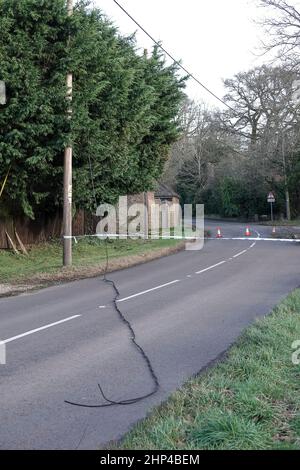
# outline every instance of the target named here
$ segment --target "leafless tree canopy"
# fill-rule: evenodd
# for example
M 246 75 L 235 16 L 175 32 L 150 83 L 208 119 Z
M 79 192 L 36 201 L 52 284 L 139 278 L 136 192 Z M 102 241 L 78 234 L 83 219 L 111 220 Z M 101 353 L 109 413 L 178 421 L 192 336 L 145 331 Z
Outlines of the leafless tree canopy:
M 292 2 L 292 1 L 287 2 L 286 0 L 259 0 L 260 5 L 266 8 L 266 17 L 260 22 L 265 28 L 268 39 L 263 44 L 265 52 L 275 50 L 278 57 L 287 59 L 293 67 L 299 67 L 300 63 L 300 12 Z
M 163 179 L 169 185 L 175 187 L 178 174 L 187 181 L 195 183 L 200 192 L 206 188 L 214 172 L 214 169 L 226 149 L 232 151 L 232 146 L 225 140 L 233 138 L 227 136 L 228 132 L 221 129 L 219 117 L 213 112 L 209 111 L 203 103 L 197 103 L 187 100 L 182 107 L 179 119 L 181 123 L 182 131 L 182 137 L 173 147 L 170 159 L 167 163 Z
M 293 121 L 297 112 L 297 105 L 293 102 L 294 91 L 293 84 L 297 76 L 294 72 L 289 71 L 282 67 L 268 67 L 264 65 L 245 72 L 239 73 L 231 79 L 224 80 L 224 83 L 227 93 L 224 98 L 230 105 L 234 112 L 230 110 L 223 114 L 223 125 L 227 128 L 229 132 L 238 133 L 242 136 L 250 143 L 252 147 L 262 138 L 266 131 L 272 129 L 276 131 L 279 127 L 283 127 L 287 125 L 289 121 Z
M 244 204 L 244 212 L 248 214 L 256 210 L 268 191 L 276 189 L 282 198 L 281 211 L 289 217 L 291 199 L 295 213 L 300 213 L 300 189 L 299 185 L 300 171 L 300 0 L 299 1 L 299 12 L 294 0 L 256 0 L 266 13 L 265 18 L 262 23 L 267 33 L 263 52 L 277 53 L 277 60 L 273 60 L 273 65 L 262 65 L 245 72 L 241 72 L 224 81 L 226 92 L 223 100 L 229 105 L 229 109 L 221 111 L 209 111 L 204 105 L 186 100 L 179 116 L 182 128 L 182 137 L 173 147 L 171 157 L 166 166 L 164 180 L 192 202 L 204 202 L 209 204 L 213 198 L 217 201 L 214 207 L 218 210 L 219 205 L 226 204 L 226 215 L 239 213 L 239 205 Z M 248 194 L 248 199 L 241 202 L 244 193 Z M 237 200 L 237 204 L 232 202 L 233 193 Z M 264 210 L 264 202 L 259 210 Z
M 251 212 L 246 206 L 252 202 L 252 210 L 256 210 L 256 200 L 264 203 L 267 192 L 276 188 L 282 192 L 282 199 L 290 200 L 289 181 L 294 178 L 294 195 L 297 190 L 296 178 L 292 170 L 300 152 L 299 140 L 300 118 L 299 101 L 295 100 L 293 84 L 298 74 L 283 66 L 268 66 L 264 65 L 238 74 L 224 82 L 227 92 L 223 99 L 231 106 L 227 111 L 210 111 L 202 104 L 198 104 L 187 100 L 183 106 L 179 117 L 182 128 L 182 138 L 173 146 L 172 153 L 165 170 L 164 181 L 172 186 L 191 202 L 203 202 L 208 203 L 215 198 L 219 201 L 214 207 L 218 208 L 222 201 L 227 204 L 227 214 L 237 214 L 239 205 L 230 203 L 228 192 L 232 191 L 240 198 L 246 192 L 250 197 L 244 208 L 246 215 Z M 282 212 L 285 212 L 283 201 Z

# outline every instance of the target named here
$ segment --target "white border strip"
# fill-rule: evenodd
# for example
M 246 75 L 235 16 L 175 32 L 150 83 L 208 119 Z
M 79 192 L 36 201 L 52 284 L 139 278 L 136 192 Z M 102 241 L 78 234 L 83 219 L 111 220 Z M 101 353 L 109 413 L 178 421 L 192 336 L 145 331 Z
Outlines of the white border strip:
M 293 242 L 300 243 L 300 239 L 280 238 L 271 238 L 249 237 L 223 237 L 219 238 L 215 237 L 178 236 L 170 235 L 154 235 L 154 236 L 153 240 L 158 239 L 193 240 L 219 240 L 217 241 L 226 240 L 233 240 L 256 241 L 268 241 Z M 140 233 L 127 234 L 127 235 L 109 233 L 109 234 L 84 235 L 78 236 L 63 236 L 64 239 L 73 239 L 76 241 L 77 239 L 93 237 L 99 238 L 118 237 L 125 239 L 132 237 L 144 237 L 144 234 Z M 150 234 L 148 239 L 152 239 Z

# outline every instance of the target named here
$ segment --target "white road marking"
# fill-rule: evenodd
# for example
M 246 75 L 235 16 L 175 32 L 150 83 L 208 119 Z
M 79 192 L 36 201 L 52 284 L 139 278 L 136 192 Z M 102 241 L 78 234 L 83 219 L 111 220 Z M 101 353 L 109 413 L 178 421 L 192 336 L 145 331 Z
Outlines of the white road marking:
M 234 255 L 233 258 L 236 258 L 247 252 L 249 250 L 245 249 L 247 250 L 244 250 Z
M 214 265 L 208 267 L 202 270 L 196 272 L 196 274 L 200 274 L 212 269 L 234 259 L 242 255 L 252 248 L 256 245 L 256 241 L 260 239 L 260 235 L 255 229 L 256 235 L 257 233 L 257 238 L 253 238 L 249 237 L 248 238 L 244 237 L 226 238 L 221 238 L 224 240 L 244 240 L 248 241 L 251 240 L 255 240 L 250 247 L 234 255 L 226 260 L 220 262 Z
M 236 258 L 247 252 L 251 248 L 255 246 L 257 240 L 278 241 L 294 241 L 296 240 L 278 239 L 274 239 L 260 238 L 260 234 L 256 231 L 258 238 L 253 238 L 251 237 L 247 238 L 241 237 L 229 238 L 225 238 L 225 240 L 255 240 L 249 248 L 242 251 L 238 253 L 232 257 L 226 260 L 221 261 L 213 265 L 199 271 L 195 272 L 195 274 L 200 274 L 208 271 L 223 264 Z M 26 332 L 7 339 L 0 342 L 4 344 L 20 339 L 21 338 L 49 328 L 66 322 L 81 316 L 81 313 L 61 320 Z M 181 281 L 177 279 L 172 281 L 140 292 L 121 299 L 118 299 L 117 302 L 123 302 L 128 300 L 145 294 L 153 291 L 175 284 Z M 101 309 L 106 308 L 106 305 L 101 305 L 97 308 Z M 192 277 L 192 275 L 187 275 L 188 279 Z
M 16 340 L 21 338 L 32 334 L 43 330 L 71 320 L 77 318 L 81 316 L 80 313 L 79 315 L 75 315 L 56 322 L 49 324 L 43 326 L 26 332 L 10 338 L 6 339 L 0 342 L 5 344 Z
M 222 261 L 218 263 L 208 267 L 199 271 L 195 272 L 195 274 L 200 274 L 207 271 L 212 269 L 225 263 L 226 263 L 226 260 L 225 260 L 223 261 Z
M 300 243 L 300 239 L 296 239 L 280 238 L 258 238 L 253 240 L 260 241 L 265 241 L 282 242 L 287 242 L 296 243 Z M 252 240 L 251 238 L 250 240 Z
M 128 300 L 145 294 L 168 286 L 177 283 L 181 281 L 179 280 L 173 280 L 173 281 L 157 286 L 153 288 L 148 289 L 124 298 L 116 300 L 118 301 L 116 302 L 123 302 Z
M 246 238 L 242 237 L 235 237 L 233 238 L 226 238 L 218 239 L 210 238 L 211 242 L 212 240 L 223 241 L 240 241 L 238 240 L 245 241 L 253 241 L 257 242 L 260 241 L 287 242 L 296 243 L 300 243 L 300 239 L 282 238 L 270 238 L 254 237 L 250 237 Z
M 121 299 L 117 300 L 117 302 L 123 302 L 131 299 L 162 288 L 166 287 L 175 283 L 177 283 L 181 281 L 179 280 L 175 280 L 168 283 L 160 285 L 155 287 L 132 295 Z M 249 248 L 242 251 L 227 260 L 224 260 L 206 268 L 199 271 L 195 272 L 195 274 L 200 274 L 206 272 L 227 262 L 232 260 L 237 257 L 245 253 L 257 243 L 255 241 Z M 237 240 L 245 240 L 249 241 L 249 238 L 238 238 L 238 237 L 234 239 Z M 189 274 L 186 278 L 190 278 L 193 276 Z M 258 238 L 252 238 L 252 240 L 258 240 Z M 260 234 L 257 232 L 256 232 L 259 238 Z M 105 308 L 101 306 L 100 306 L 99 308 Z M 232 237 L 231 240 L 233 239 Z
M 81 313 L 61 320 L 53 323 L 48 324 L 43 326 L 6 339 L 6 340 L 1 341 L 1 344 L 5 344 L 35 333 L 52 327 L 66 322 L 72 320 L 81 316 Z M 121 299 L 118 299 L 117 302 L 123 302 L 131 299 L 145 294 L 174 284 L 181 281 L 177 279 L 172 281 L 137 293 Z M 238 253 L 231 258 L 219 262 L 213 265 L 196 272 L 194 274 L 200 274 L 208 271 L 216 267 L 220 266 L 233 259 L 245 253 L 257 243 L 255 241 L 249 248 Z M 102 309 L 106 308 L 106 305 L 101 305 L 97 308 Z M 187 275 L 188 279 L 192 277 L 192 275 Z M 256 232 L 259 238 L 260 234 Z M 234 238 L 237 240 L 242 238 Z M 256 239 L 252 238 L 252 240 L 258 240 Z

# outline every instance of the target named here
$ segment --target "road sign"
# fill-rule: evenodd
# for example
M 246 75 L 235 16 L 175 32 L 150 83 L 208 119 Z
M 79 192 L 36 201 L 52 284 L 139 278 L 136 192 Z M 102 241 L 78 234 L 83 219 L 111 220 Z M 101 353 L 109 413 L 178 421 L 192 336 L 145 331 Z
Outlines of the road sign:
M 270 203 L 271 219 L 272 222 L 273 220 L 273 203 L 275 203 L 275 197 L 273 193 L 274 192 L 269 192 L 267 199 L 267 202 Z
M 267 200 L 268 203 L 275 203 L 275 197 L 273 193 L 271 191 L 268 195 Z

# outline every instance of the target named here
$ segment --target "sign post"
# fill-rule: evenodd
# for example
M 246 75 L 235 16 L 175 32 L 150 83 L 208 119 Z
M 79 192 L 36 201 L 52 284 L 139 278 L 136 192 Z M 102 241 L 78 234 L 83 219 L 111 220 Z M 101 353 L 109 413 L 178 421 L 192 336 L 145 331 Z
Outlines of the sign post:
M 267 199 L 267 202 L 270 203 L 271 220 L 273 223 L 273 205 L 275 202 L 275 197 L 273 193 L 274 192 L 269 192 Z

